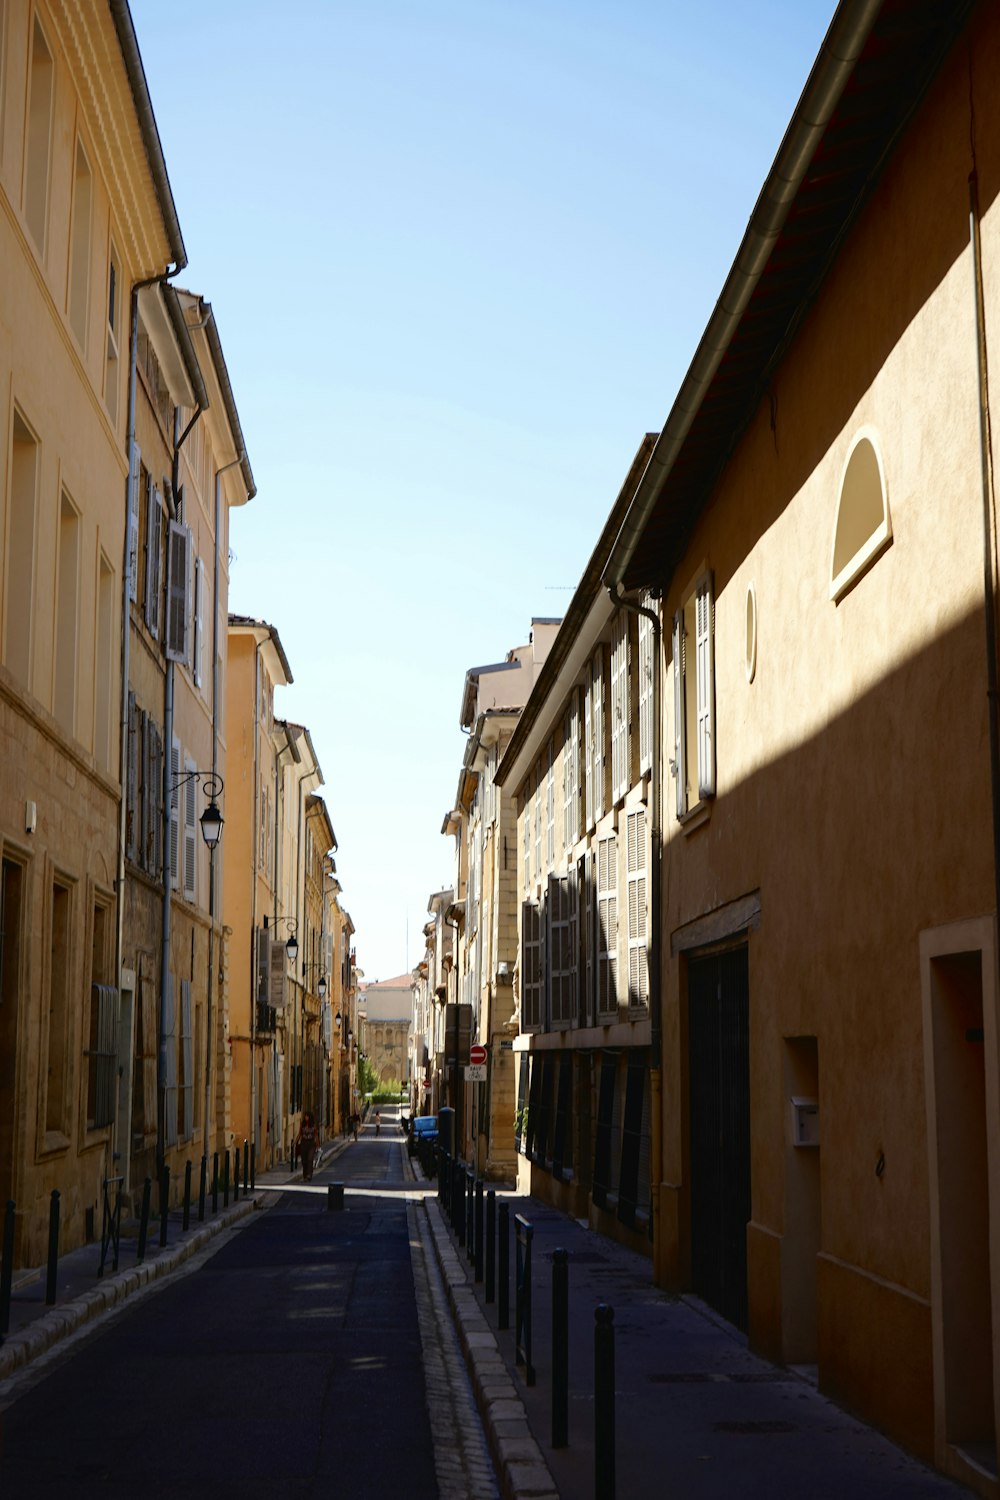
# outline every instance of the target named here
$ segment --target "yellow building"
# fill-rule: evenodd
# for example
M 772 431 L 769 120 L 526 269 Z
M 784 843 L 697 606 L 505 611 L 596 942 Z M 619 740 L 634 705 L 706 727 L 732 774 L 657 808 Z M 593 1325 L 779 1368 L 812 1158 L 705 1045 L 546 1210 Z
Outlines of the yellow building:
M 654 680 L 662 690 L 662 747 L 651 775 L 662 805 L 662 899 L 654 926 L 653 1063 L 664 1084 L 653 1092 L 653 1199 L 657 1277 L 667 1286 L 694 1288 L 773 1358 L 817 1364 L 821 1387 L 982 1493 L 996 1496 L 1000 1328 L 1000 1039 L 997 962 L 1000 802 L 992 376 L 1000 308 L 1000 13 L 994 5 L 946 6 L 916 0 L 904 8 L 840 6 L 760 196 L 736 261 L 602 573 L 606 587 L 635 601 L 646 586 L 662 595 Z
M 44 1253 L 50 1194 L 60 1192 L 62 1244 L 72 1246 L 99 1231 L 104 1180 L 114 1176 L 112 1126 L 117 1106 L 116 1069 L 122 1045 L 116 992 L 119 958 L 117 897 L 122 774 L 120 757 L 122 604 L 129 469 L 130 360 L 137 284 L 181 269 L 186 258 L 127 7 L 86 1 L 10 0 L 4 8 L 0 66 L 0 376 L 4 436 L 0 456 L 0 727 L 3 950 L 0 960 L 0 1196 L 17 1202 L 17 1261 L 38 1261 Z

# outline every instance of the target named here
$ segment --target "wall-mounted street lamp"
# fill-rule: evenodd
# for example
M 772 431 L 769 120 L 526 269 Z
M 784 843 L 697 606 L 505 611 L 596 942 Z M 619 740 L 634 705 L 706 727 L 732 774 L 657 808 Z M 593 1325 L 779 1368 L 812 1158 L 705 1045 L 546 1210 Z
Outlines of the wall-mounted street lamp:
M 325 973 L 321 972 L 317 985 L 317 992 L 318 996 L 321 1001 L 325 1000 L 328 988 Z M 302 972 L 304 981 L 311 971 L 322 967 L 318 961 L 314 963 L 304 963 Z
M 201 780 L 203 794 L 210 799 L 199 820 L 204 841 L 210 851 L 214 851 L 220 839 L 224 821 L 216 799 L 221 795 L 224 788 L 223 778 L 219 775 L 198 770 L 192 770 L 173 777 L 171 783 L 171 794 L 178 792 L 181 786 L 192 780 Z
M 297 918 L 289 916 L 283 916 L 274 918 L 272 928 L 276 930 L 280 923 L 285 922 L 289 924 L 290 934 L 286 941 L 286 949 L 287 957 L 294 963 L 297 958 L 299 947 L 297 937 Z M 264 925 L 268 927 L 268 919 L 265 914 Z

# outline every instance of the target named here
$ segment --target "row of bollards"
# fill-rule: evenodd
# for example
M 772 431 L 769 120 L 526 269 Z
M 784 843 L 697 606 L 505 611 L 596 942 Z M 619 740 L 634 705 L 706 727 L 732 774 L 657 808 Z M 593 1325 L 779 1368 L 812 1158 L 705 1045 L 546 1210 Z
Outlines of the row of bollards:
M 105 1181 L 100 1256 L 97 1275 L 102 1276 L 110 1255 L 113 1271 L 118 1269 L 121 1214 L 124 1200 L 120 1177 Z M 10 1331 L 16 1203 L 9 1199 L 5 1208 L 0 1246 L 0 1344 Z M 45 1285 L 45 1305 L 55 1306 L 57 1294 L 60 1224 L 60 1192 L 53 1188 L 50 1196 Z M 136 1264 L 142 1263 L 146 1254 L 152 1205 L 152 1180 L 147 1176 L 143 1184 L 136 1243 Z M 164 1165 L 158 1179 L 159 1246 L 167 1246 L 170 1190 L 170 1168 Z M 244 1197 L 255 1189 L 255 1147 L 244 1140 L 242 1152 L 242 1188 Z M 182 1231 L 188 1233 L 191 1218 L 193 1165 L 189 1160 L 185 1165 L 182 1198 Z M 203 1154 L 200 1164 L 197 1203 L 197 1218 L 199 1223 L 205 1220 L 208 1191 L 208 1158 Z M 218 1212 L 220 1184 L 220 1152 L 215 1152 L 212 1159 L 211 1208 L 213 1215 Z M 224 1207 L 228 1207 L 230 1187 L 230 1151 L 226 1150 L 221 1157 L 221 1187 Z M 241 1153 L 238 1146 L 233 1151 L 233 1201 L 238 1201 L 240 1190 Z
M 483 1282 L 486 1305 L 497 1305 L 497 1329 L 510 1329 L 510 1258 L 511 1220 L 509 1204 L 484 1184 L 464 1162 L 441 1148 L 438 1158 L 438 1199 L 461 1248 L 465 1250 L 476 1283 Z M 615 1500 L 615 1364 L 613 1308 L 602 1303 L 595 1310 L 594 1345 L 594 1500 Z M 553 1449 L 569 1446 L 569 1252 L 559 1247 L 552 1254 L 551 1441 Z M 514 1325 L 515 1363 L 523 1368 L 526 1385 L 533 1386 L 536 1372 L 532 1357 L 532 1265 L 533 1225 L 520 1214 L 513 1215 L 515 1312 Z

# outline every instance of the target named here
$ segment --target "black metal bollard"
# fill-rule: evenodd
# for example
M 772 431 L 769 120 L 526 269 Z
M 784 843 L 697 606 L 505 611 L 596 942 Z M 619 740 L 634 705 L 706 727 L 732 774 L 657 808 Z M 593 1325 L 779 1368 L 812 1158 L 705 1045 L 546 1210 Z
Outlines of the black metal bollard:
M 496 1191 L 490 1188 L 486 1196 L 485 1264 L 485 1302 L 489 1304 L 495 1301 L 496 1260 Z
M 483 1281 L 484 1261 L 484 1184 L 481 1179 L 476 1181 L 475 1190 L 475 1238 L 474 1261 L 474 1280 L 478 1283 Z
M 327 1211 L 334 1211 L 343 1210 L 344 1206 L 344 1182 L 334 1182 L 328 1184 L 327 1207 Z
M 532 1255 L 533 1225 L 522 1216 L 515 1214 L 515 1245 L 516 1249 L 515 1274 L 515 1362 L 525 1366 L 525 1381 L 528 1386 L 535 1385 L 535 1371 L 532 1361 Z
M 456 1166 L 455 1179 L 456 1192 L 455 1196 L 456 1218 L 456 1232 L 459 1247 L 464 1247 L 466 1242 L 466 1196 L 467 1174 L 464 1166 Z
M 198 1215 L 198 1221 L 203 1222 L 205 1218 L 206 1206 L 207 1176 L 207 1156 L 203 1153 L 200 1163 L 199 1186 Z
M 465 1244 L 469 1263 L 473 1262 L 475 1253 L 475 1220 L 474 1216 L 475 1196 L 475 1174 L 473 1168 L 466 1168 L 466 1226 Z
M 447 1208 L 450 1185 L 450 1154 L 441 1146 L 438 1153 L 438 1198 L 443 1207 Z
M 230 1179 L 230 1152 L 226 1148 L 223 1158 L 223 1207 L 228 1209 L 229 1201 Z
M 240 1194 L 240 1154 L 239 1145 L 233 1147 L 233 1199 L 234 1203 L 238 1202 Z
M 139 1227 L 137 1240 L 136 1263 L 140 1264 L 144 1260 L 150 1215 L 151 1197 L 151 1179 L 147 1176 L 144 1181 Z
M 212 1211 L 214 1215 L 218 1212 L 219 1178 L 219 1153 L 217 1150 L 213 1155 L 212 1205 Z
M 58 1190 L 52 1189 L 50 1203 L 47 1270 L 45 1302 L 47 1306 L 53 1306 L 56 1300 L 60 1209 L 60 1195 Z
M 556 1448 L 568 1446 L 568 1349 L 569 1327 L 568 1292 L 568 1252 L 563 1247 L 553 1250 L 552 1307 L 552 1446 Z
M 498 1259 L 499 1296 L 498 1305 L 498 1329 L 503 1330 L 509 1329 L 510 1246 L 509 1203 L 505 1200 L 499 1204 Z
M 251 1143 L 250 1148 L 250 1188 L 251 1192 L 255 1191 L 255 1178 L 256 1152 L 255 1143 Z
M 601 1303 L 595 1311 L 594 1355 L 595 1361 L 594 1406 L 595 1419 L 594 1438 L 595 1482 L 595 1500 L 614 1500 L 616 1459 L 615 1448 L 615 1362 L 613 1308 Z
M 249 1143 L 245 1137 L 243 1148 L 243 1193 L 245 1198 L 249 1190 L 250 1178 Z
M 0 1267 L 0 1343 L 9 1330 L 12 1287 L 15 1216 L 15 1202 L 8 1199 L 5 1210 Z
M 161 1248 L 167 1246 L 168 1234 L 169 1195 L 170 1189 L 170 1169 L 168 1165 L 163 1165 L 160 1180 L 160 1229 L 159 1242 Z
M 190 1223 L 191 1188 L 192 1174 L 192 1164 L 189 1159 L 185 1164 L 183 1205 L 182 1228 L 185 1233 L 189 1230 Z

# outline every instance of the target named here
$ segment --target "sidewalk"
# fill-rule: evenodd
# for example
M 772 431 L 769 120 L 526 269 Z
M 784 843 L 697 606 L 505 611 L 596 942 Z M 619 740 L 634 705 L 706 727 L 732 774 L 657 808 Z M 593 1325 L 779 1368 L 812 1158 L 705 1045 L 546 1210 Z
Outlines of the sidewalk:
M 460 1249 L 438 1202 L 428 1197 L 426 1208 L 477 1398 L 506 1500 L 557 1494 L 563 1500 L 594 1500 L 594 1311 L 601 1302 L 613 1307 L 615 1332 L 617 1495 L 634 1500 L 661 1492 L 691 1500 L 782 1500 L 789 1495 L 825 1500 L 952 1500 L 972 1493 L 926 1467 L 820 1394 L 806 1378 L 752 1355 L 745 1338 L 695 1298 L 670 1296 L 653 1287 L 649 1262 L 538 1201 L 504 1192 L 512 1217 L 510 1332 L 497 1331 L 497 1305 L 488 1306 L 465 1250 Z M 556 1451 L 551 1444 L 551 1313 L 552 1251 L 564 1247 L 569 1255 L 569 1445 Z M 514 1360 L 514 1282 L 513 1215 L 517 1212 L 533 1224 L 533 1357 L 537 1384 L 529 1388 Z
M 267 1198 L 258 1191 L 301 1181 L 301 1172 L 284 1165 L 256 1175 L 254 1191 L 235 1200 L 231 1191 L 228 1207 L 224 1207 L 220 1188 L 218 1213 L 212 1215 L 210 1191 L 207 1199 L 205 1221 L 197 1222 L 197 1187 L 191 1206 L 187 1233 L 183 1229 L 183 1214 L 180 1206 L 169 1211 L 166 1246 L 160 1246 L 160 1217 L 152 1208 L 144 1259 L 136 1265 L 137 1227 L 135 1221 L 122 1225 L 117 1272 L 113 1271 L 110 1248 L 102 1277 L 97 1274 L 102 1252 L 99 1240 L 58 1256 L 55 1305 L 45 1305 L 47 1274 L 46 1266 L 13 1272 L 9 1331 L 0 1344 L 0 1382 L 4 1381 L 88 1323 L 154 1281 L 173 1271 L 253 1212 L 267 1206 Z M 319 1173 L 325 1174 L 348 1144 L 344 1139 L 324 1143 Z

